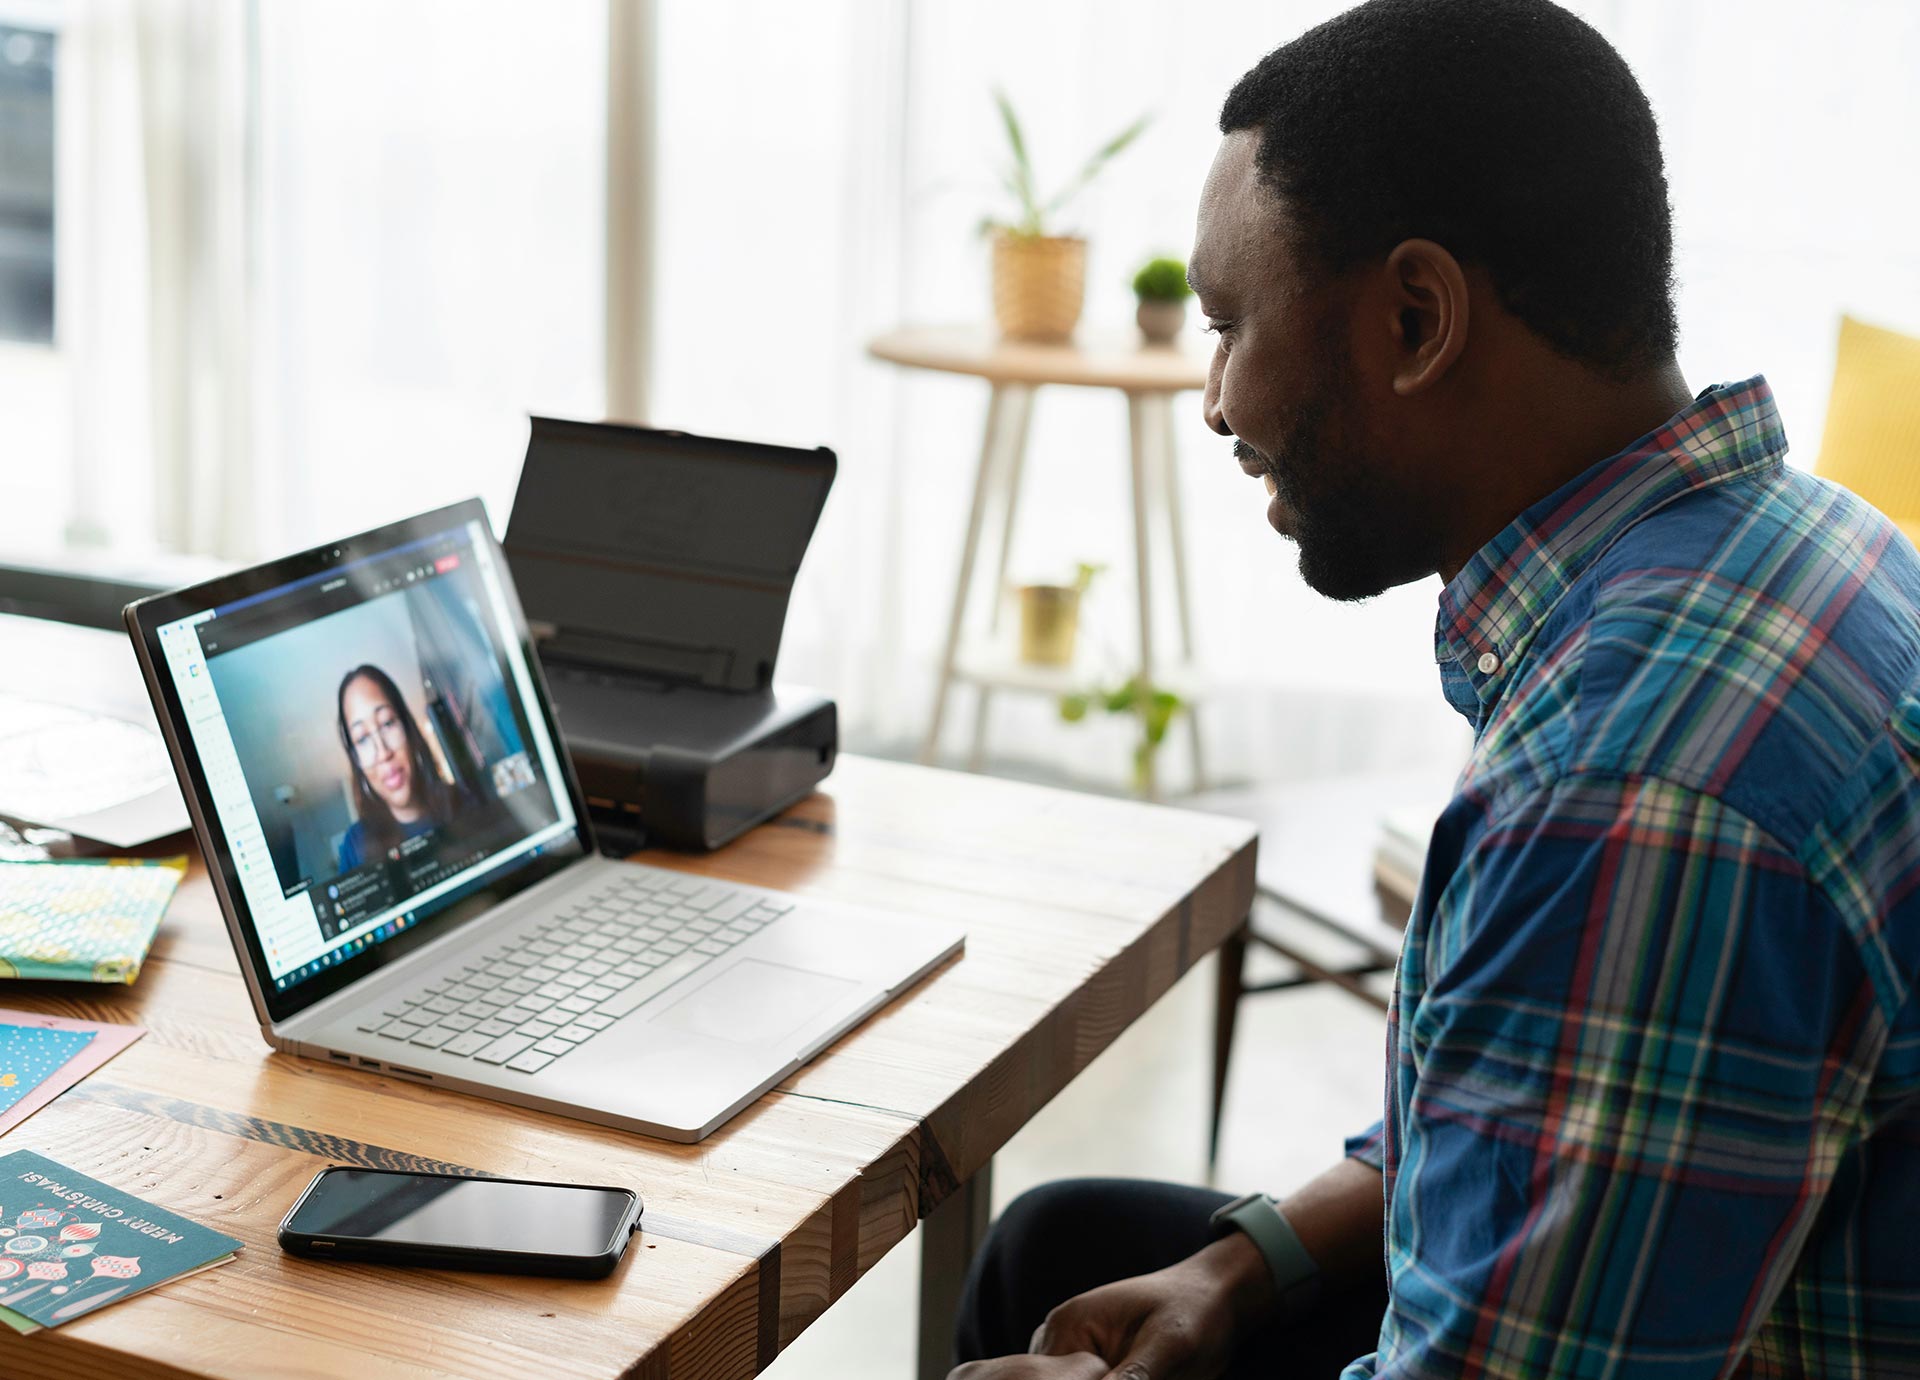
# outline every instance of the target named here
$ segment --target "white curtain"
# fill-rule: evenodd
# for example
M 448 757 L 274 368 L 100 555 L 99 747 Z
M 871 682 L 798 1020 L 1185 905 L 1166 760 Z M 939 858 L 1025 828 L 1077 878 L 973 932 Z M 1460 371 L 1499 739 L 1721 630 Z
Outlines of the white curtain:
M 272 325 L 253 364 L 261 486 L 271 486 L 266 541 L 281 548 L 316 542 L 479 493 L 503 528 L 525 446 L 529 411 L 597 418 L 604 407 L 601 327 L 606 13 L 604 3 L 537 4 L 522 0 L 334 0 L 326 5 L 263 3 L 259 38 L 261 218 L 258 311 Z
M 985 254 L 971 227 L 994 208 L 1003 149 L 987 93 L 1003 83 L 1024 116 L 1044 177 L 1058 181 L 1096 144 L 1145 109 L 1156 120 L 1065 219 L 1091 236 L 1086 323 L 1125 329 L 1130 269 L 1153 252 L 1185 253 L 1225 91 L 1264 52 L 1344 7 L 1333 0 L 1218 0 L 1198 9 L 1151 0 L 1072 3 L 826 0 L 796 8 L 766 0 L 665 0 L 662 6 L 656 420 L 691 429 L 835 446 L 841 475 L 800 581 L 781 669 L 835 691 L 855 744 L 906 749 L 924 725 L 983 419 L 984 387 L 975 381 L 897 372 L 863 357 L 865 340 L 896 323 L 978 321 L 987 315 Z M 1911 74 L 1920 67 L 1920 8 L 1893 0 L 1803 5 L 1786 0 L 1596 0 L 1575 6 L 1618 45 L 1642 78 L 1662 122 L 1677 219 L 1684 368 L 1695 387 L 1764 370 L 1774 381 L 1802 463 L 1817 449 L 1839 312 L 1920 330 L 1920 178 L 1920 124 Z M 1229 773 L 1268 779 L 1450 756 L 1462 750 L 1462 726 L 1440 701 L 1431 653 L 1432 581 L 1357 607 L 1332 605 L 1308 592 L 1262 518 L 1263 501 L 1188 399 L 1178 434 L 1204 664 L 1219 684 L 1204 720 Z M 1123 652 L 1130 646 L 1124 409 L 1115 395 L 1050 389 L 1037 404 L 1014 576 L 1061 576 L 1082 558 L 1112 566 L 1091 611 L 1096 636 Z M 1063 727 L 1043 700 L 996 707 L 994 753 L 1121 783 L 1130 724 Z
M 67 0 L 57 8 L 59 349 L 0 351 L 0 387 L 12 444 L 0 470 L 0 542 L 17 551 L 49 544 L 63 525 L 67 544 L 131 556 L 157 548 L 243 559 L 314 542 L 478 492 L 504 520 L 532 411 L 600 415 L 605 9 L 599 5 L 543 6 L 517 1 L 260 5 L 251 0 Z M 12 500 L 30 515 L 15 528 Z
M 152 546 L 239 555 L 255 549 L 249 476 L 252 222 L 249 7 L 221 0 L 72 0 L 59 10 L 58 360 L 71 412 L 64 455 L 45 457 L 68 478 L 67 539 L 80 547 L 110 547 L 123 556 Z

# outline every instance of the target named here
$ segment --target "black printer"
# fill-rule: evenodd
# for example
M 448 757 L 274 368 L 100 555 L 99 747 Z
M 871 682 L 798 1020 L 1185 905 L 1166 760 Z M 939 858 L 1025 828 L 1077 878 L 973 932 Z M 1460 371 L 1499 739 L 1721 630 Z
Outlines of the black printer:
M 810 793 L 830 773 L 837 750 L 837 706 L 818 692 L 773 683 L 790 591 L 836 472 L 835 454 L 626 426 L 536 417 L 503 546 L 534 636 L 563 733 L 605 850 L 622 853 L 650 843 L 689 849 L 715 849 Z

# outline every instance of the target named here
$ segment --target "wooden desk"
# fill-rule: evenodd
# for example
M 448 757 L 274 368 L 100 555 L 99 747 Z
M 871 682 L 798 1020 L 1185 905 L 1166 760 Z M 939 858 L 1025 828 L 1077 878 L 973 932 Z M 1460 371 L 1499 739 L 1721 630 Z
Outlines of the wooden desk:
M 1109 388 L 1125 395 L 1129 419 L 1139 680 L 1147 687 L 1190 679 L 1195 656 L 1172 403 L 1178 393 L 1205 389 L 1209 359 L 1173 346 L 1146 346 L 1135 332 L 1116 338 L 1089 337 L 1061 344 L 1007 341 L 984 327 L 931 327 L 896 330 L 869 342 L 873 357 L 906 367 L 980 377 L 991 385 L 984 435 L 938 681 L 920 760 L 931 764 L 938 758 L 949 693 L 956 680 L 974 684 L 976 696 L 969 766 L 977 771 L 982 763 L 992 694 L 998 690 L 1053 696 L 1088 689 L 1084 674 L 965 656 L 962 644 L 981 540 L 990 507 L 998 507 L 1000 532 L 994 581 L 988 588 L 987 635 L 997 633 L 1017 512 L 1034 392 L 1042 385 Z M 1185 672 L 1170 676 L 1155 654 L 1150 568 L 1152 527 L 1165 520 Z M 1203 789 L 1205 774 L 1194 689 L 1185 686 L 1193 790 Z M 1151 756 L 1142 783 L 1149 799 L 1160 794 Z
M 30 1148 L 246 1242 L 238 1261 L 29 1338 L 0 1334 L 0 1374 L 43 1377 L 500 1376 L 750 1377 L 937 1207 L 926 1238 L 950 1258 L 928 1272 L 937 1311 L 951 1300 L 952 1260 L 969 1250 L 985 1214 L 980 1185 L 995 1151 L 1189 967 L 1244 923 L 1254 890 L 1254 830 L 1245 822 L 843 756 L 826 792 L 714 857 L 648 859 L 703 874 L 962 921 L 968 950 L 698 1146 L 675 1145 L 272 1053 L 261 1040 L 211 891 L 197 867 L 173 907 L 136 987 L 0 982 L 0 1004 L 151 1027 L 147 1038 L 0 1141 L 0 1151 Z M 630 1184 L 645 1197 L 644 1228 L 609 1281 L 558 1281 L 308 1262 L 280 1253 L 273 1232 L 301 1185 L 328 1163 L 466 1170 L 516 1177 Z M 933 1317 L 931 1344 L 943 1351 L 945 1318 Z

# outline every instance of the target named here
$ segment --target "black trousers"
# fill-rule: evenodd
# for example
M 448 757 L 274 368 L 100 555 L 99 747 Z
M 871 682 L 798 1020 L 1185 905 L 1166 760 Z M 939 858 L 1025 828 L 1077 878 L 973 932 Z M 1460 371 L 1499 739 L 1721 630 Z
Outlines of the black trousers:
M 1193 1187 L 1137 1180 L 1089 1179 L 1055 1182 L 1021 1196 L 1000 1216 L 971 1267 L 962 1299 L 956 1341 L 959 1362 L 1026 1352 L 1034 1331 L 1055 1305 L 1097 1286 L 1164 1268 L 1199 1250 L 1210 1240 L 1209 1217 L 1233 1195 Z M 1374 1350 L 1386 1304 L 1384 1265 L 1379 1283 L 1322 1299 L 1313 1316 L 1248 1339 L 1228 1373 L 1230 1380 L 1335 1380 L 1349 1362 Z

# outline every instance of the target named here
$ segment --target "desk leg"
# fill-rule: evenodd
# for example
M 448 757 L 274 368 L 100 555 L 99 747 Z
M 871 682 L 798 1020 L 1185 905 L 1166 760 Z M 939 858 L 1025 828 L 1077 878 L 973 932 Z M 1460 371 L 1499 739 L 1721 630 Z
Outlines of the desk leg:
M 950 622 L 928 727 L 920 756 L 923 763 L 932 764 L 937 757 L 948 697 L 954 675 L 981 532 L 997 466 L 1009 389 L 998 384 L 992 388 L 971 507 L 952 604 Z
M 922 1240 L 917 1374 L 920 1380 L 944 1380 L 952 1366 L 952 1351 L 957 1312 L 968 1266 L 983 1241 L 991 1220 L 992 1160 L 988 1161 L 962 1186 L 924 1220 Z

